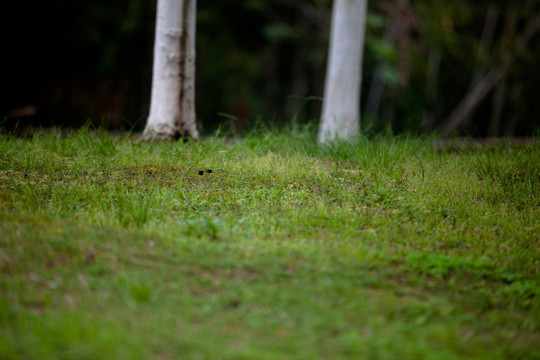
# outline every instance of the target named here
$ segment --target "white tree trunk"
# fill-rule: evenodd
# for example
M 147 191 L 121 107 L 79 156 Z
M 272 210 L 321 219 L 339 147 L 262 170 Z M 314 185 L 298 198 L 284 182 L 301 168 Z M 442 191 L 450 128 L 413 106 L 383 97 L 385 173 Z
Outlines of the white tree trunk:
M 367 8 L 367 0 L 334 0 L 333 6 L 331 32 L 323 105 L 318 139 L 320 143 L 324 143 L 335 140 L 350 140 L 358 135 L 360 122 L 360 114 L 359 110 L 362 60 L 363 54 L 365 27 L 365 20 Z
M 199 137 L 196 124 L 195 107 L 195 36 L 196 0 L 158 0 L 157 7 L 153 71 L 150 112 L 143 134 L 144 139 L 170 139 L 180 136 L 187 135 L 195 139 Z

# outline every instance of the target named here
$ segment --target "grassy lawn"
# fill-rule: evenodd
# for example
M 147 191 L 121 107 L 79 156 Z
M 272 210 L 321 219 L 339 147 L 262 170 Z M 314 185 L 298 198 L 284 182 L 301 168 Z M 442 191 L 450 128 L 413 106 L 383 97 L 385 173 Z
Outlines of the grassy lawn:
M 29 139 L 0 136 L 0 359 L 525 359 L 540 359 L 540 146 L 500 147 L 458 151 L 435 151 L 430 141 L 404 138 L 360 140 L 357 145 L 341 145 L 319 148 L 310 131 L 294 130 L 289 133 L 257 133 L 230 144 L 219 136 L 196 143 L 141 143 L 129 137 L 110 137 L 102 132 L 80 131 L 64 137 L 55 134 L 37 135 Z

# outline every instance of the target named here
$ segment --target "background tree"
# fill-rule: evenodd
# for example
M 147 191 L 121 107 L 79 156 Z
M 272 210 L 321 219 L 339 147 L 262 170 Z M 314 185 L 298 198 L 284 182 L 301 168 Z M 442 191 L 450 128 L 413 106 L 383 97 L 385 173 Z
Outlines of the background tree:
M 364 41 L 365 22 L 367 7 L 367 0 L 334 0 L 330 41 L 323 104 L 319 134 L 319 143 L 325 143 L 336 139 L 349 140 L 358 135 L 360 123 L 360 90 L 362 74 L 362 61 Z
M 154 50 L 154 57 L 150 113 L 143 134 L 144 139 L 170 139 L 187 134 L 196 140 L 199 136 L 196 125 L 195 104 L 195 36 L 196 0 L 158 0 Z
M 509 9 L 510 14 L 505 24 L 501 40 L 504 45 L 500 59 L 496 61 L 488 71 L 477 79 L 470 90 L 459 104 L 452 112 L 446 121 L 443 122 L 441 130 L 444 135 L 448 135 L 456 132 L 459 128 L 464 126 L 473 111 L 496 85 L 502 81 L 506 72 L 514 60 L 526 47 L 531 38 L 540 30 L 540 15 L 536 16 L 526 23 L 522 34 L 515 36 L 515 12 Z M 496 129 L 499 127 L 502 96 L 499 92 L 494 93 L 494 103 L 495 105 L 490 124 L 490 135 L 498 135 Z M 504 87 L 498 91 L 504 91 Z
M 367 135 L 389 130 L 395 133 L 418 133 L 444 129 L 453 113 L 462 114 L 459 126 L 450 128 L 449 135 L 469 135 L 478 137 L 490 135 L 525 136 L 540 132 L 540 103 L 536 99 L 540 89 L 540 74 L 537 70 L 540 57 L 540 37 L 533 20 L 540 11 L 540 2 L 533 0 L 514 1 L 472 0 L 435 1 L 427 0 L 370 0 L 367 13 L 360 108 L 362 112 L 361 131 Z M 143 130 L 150 108 L 153 49 L 155 34 L 156 2 L 146 0 L 96 0 L 76 3 L 68 0 L 37 1 L 30 9 L 22 2 L 0 2 L 0 56 L 2 60 L 0 67 L 0 126 L 79 126 L 90 120 L 95 124 L 113 129 Z M 320 124 L 332 10 L 332 0 L 197 0 L 197 24 L 195 98 L 199 132 L 209 133 L 223 127 L 240 134 L 260 123 L 279 127 L 291 122 Z M 465 112 L 456 112 L 459 106 L 492 69 L 504 69 L 497 82 Z

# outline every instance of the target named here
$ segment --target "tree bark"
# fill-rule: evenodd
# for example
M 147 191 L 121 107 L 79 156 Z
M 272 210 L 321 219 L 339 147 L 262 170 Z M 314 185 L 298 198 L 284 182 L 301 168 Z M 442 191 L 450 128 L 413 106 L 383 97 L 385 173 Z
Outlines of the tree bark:
M 499 135 L 500 131 L 500 127 L 502 116 L 504 102 L 506 91 L 506 82 L 504 76 L 495 87 L 490 122 L 488 126 L 488 136 L 495 137 Z
M 365 110 L 365 115 L 374 119 L 378 116 L 383 93 L 384 93 L 385 84 L 381 74 L 381 70 L 387 61 L 379 58 L 376 66 L 369 90 Z M 395 21 L 389 20 L 384 33 L 383 40 L 395 45 L 398 29 Z
M 199 137 L 196 124 L 195 107 L 195 30 L 196 0 L 158 0 L 154 49 L 154 56 L 150 112 L 143 134 L 143 138 L 149 140 L 168 140 L 182 136 L 189 136 L 195 139 Z
M 480 49 L 487 55 L 489 54 L 493 43 L 495 30 L 497 24 L 499 13 L 499 6 L 496 4 L 490 4 L 487 11 L 485 20 L 481 36 L 480 43 Z M 475 68 L 474 75 L 470 86 L 474 86 L 482 76 L 485 71 L 486 66 L 480 63 L 476 63 Z
M 426 133 L 431 132 L 434 126 L 436 108 L 438 92 L 438 84 L 441 61 L 441 50 L 439 46 L 435 46 L 430 49 L 428 57 L 428 62 L 426 74 L 426 81 L 425 94 L 428 104 L 424 111 L 423 120 L 421 124 L 421 130 Z
M 366 11 L 367 7 L 367 0 L 334 0 L 332 18 L 331 33 L 322 113 L 318 139 L 321 144 L 340 139 L 347 141 L 358 135 L 360 124 L 360 115 L 359 108 L 361 77 L 361 68 L 363 53 Z

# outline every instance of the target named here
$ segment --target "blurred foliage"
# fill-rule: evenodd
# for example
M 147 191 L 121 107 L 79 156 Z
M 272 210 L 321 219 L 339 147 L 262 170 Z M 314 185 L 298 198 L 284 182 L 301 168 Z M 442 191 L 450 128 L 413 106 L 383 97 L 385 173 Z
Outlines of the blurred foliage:
M 540 104 L 536 99 L 540 84 L 537 68 L 540 51 L 540 35 L 533 36 L 524 50 L 512 58 L 512 52 L 530 20 L 540 12 L 540 2 L 531 0 L 498 2 L 463 0 L 437 2 L 426 0 L 373 0 L 369 2 L 363 72 L 362 107 L 365 114 L 362 120 L 364 132 L 377 132 L 390 128 L 396 133 L 430 131 L 437 128 L 448 116 L 480 77 L 496 64 L 504 64 L 506 71 L 500 86 L 483 99 L 464 129 L 464 133 L 484 136 L 499 114 L 502 120 L 494 131 L 499 135 L 528 135 L 539 131 Z M 34 121 L 40 125 L 76 125 L 91 120 L 118 128 L 142 127 L 149 107 L 155 9 L 155 1 L 145 0 L 94 1 L 81 3 L 64 0 L 51 0 L 30 5 L 19 2 L 3 2 L 0 11 L 2 18 L 0 26 L 3 87 L 0 94 L 0 111 L 3 117 L 22 107 L 35 106 L 38 110 Z M 210 131 L 225 124 L 227 129 L 240 132 L 260 122 L 281 125 L 292 120 L 300 122 L 318 121 L 324 84 L 332 0 L 199 0 L 197 26 L 197 111 L 203 130 Z M 494 22 L 491 40 L 485 34 L 491 8 Z

